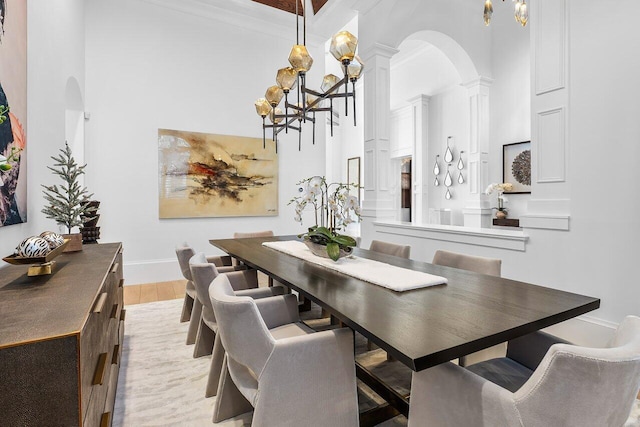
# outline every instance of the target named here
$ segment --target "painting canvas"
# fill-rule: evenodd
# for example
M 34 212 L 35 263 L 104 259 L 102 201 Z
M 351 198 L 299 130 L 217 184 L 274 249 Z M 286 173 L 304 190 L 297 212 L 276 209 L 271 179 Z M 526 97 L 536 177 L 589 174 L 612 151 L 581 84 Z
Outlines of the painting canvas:
M 158 129 L 159 160 L 159 218 L 216 217 L 243 216 L 273 216 L 278 214 L 278 163 L 274 147 L 267 145 L 265 150 L 262 138 L 254 138 L 162 129 Z
M 531 144 L 529 141 L 503 145 L 503 182 L 513 184 L 513 190 L 507 193 L 515 194 L 522 193 L 531 193 Z
M 27 170 L 25 150 L 26 145 L 27 91 L 27 19 L 26 0 L 0 0 L 0 227 L 27 222 Z

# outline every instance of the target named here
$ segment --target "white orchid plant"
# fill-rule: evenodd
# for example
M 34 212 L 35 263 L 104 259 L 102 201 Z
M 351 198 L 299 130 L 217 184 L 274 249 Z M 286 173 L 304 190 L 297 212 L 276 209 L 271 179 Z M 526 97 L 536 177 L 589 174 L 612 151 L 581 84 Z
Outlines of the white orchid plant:
M 356 245 L 356 241 L 351 236 L 339 234 L 338 231 L 344 230 L 347 225 L 360 220 L 360 208 L 358 200 L 355 196 L 349 194 L 350 189 L 358 187 L 354 184 L 334 183 L 327 183 L 325 177 L 315 176 L 303 180 L 297 183 L 302 194 L 291 199 L 289 204 L 295 204 L 295 214 L 294 221 L 302 223 L 302 213 L 308 206 L 312 206 L 315 214 L 315 225 L 309 228 L 307 232 L 299 236 L 316 243 L 326 246 L 329 257 L 335 261 L 339 256 L 340 249 L 348 250 Z
M 505 195 L 504 197 L 504 192 L 508 192 L 513 190 L 513 185 L 510 183 L 492 183 L 485 189 L 485 194 L 490 195 L 495 191 L 498 195 L 497 199 L 498 201 L 498 207 L 493 208 L 491 209 L 496 209 L 499 211 L 504 211 L 508 210 L 503 205 L 509 201 Z

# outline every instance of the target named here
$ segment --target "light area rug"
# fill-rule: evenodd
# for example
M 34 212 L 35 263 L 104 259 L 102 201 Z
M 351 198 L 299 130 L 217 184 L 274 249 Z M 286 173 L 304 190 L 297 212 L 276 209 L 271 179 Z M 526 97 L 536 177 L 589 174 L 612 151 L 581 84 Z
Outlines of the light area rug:
M 178 323 L 182 307 L 182 299 L 126 306 L 125 335 L 113 420 L 113 427 L 159 427 L 172 426 L 205 427 L 209 426 L 232 427 L 251 426 L 252 412 L 218 423 L 212 423 L 212 417 L 215 397 L 205 399 L 204 394 L 211 357 L 192 358 L 193 346 L 185 345 L 188 323 Z M 408 392 L 407 374 L 404 366 L 396 362 L 389 364 L 383 362 L 386 357 L 380 349 L 364 355 L 366 342 L 362 336 L 356 336 L 358 359 L 378 375 L 395 384 L 400 392 Z M 640 427 L 640 401 L 636 400 L 634 407 L 625 427 Z M 359 393 L 361 410 L 379 400 L 366 393 L 366 385 Z M 377 427 L 401 427 L 407 424 L 406 417 L 398 416 Z
M 251 426 L 252 412 L 218 423 L 213 423 L 212 419 L 215 397 L 208 398 L 204 396 L 211 357 L 192 358 L 194 345 L 185 345 L 188 323 L 179 323 L 182 299 L 126 306 L 125 334 L 113 421 L 113 427 L 204 427 L 211 426 L 230 427 Z M 374 406 L 380 399 L 360 390 L 361 410 Z M 406 427 L 406 418 L 399 416 L 377 427 Z
M 189 427 L 212 426 L 234 427 L 239 426 L 251 426 L 251 412 L 214 425 L 212 419 L 215 397 L 206 399 L 204 395 L 211 357 L 193 358 L 193 345 L 185 345 L 188 323 L 179 323 L 182 306 L 182 299 L 126 306 L 125 335 L 113 420 L 113 427 L 189 426 Z

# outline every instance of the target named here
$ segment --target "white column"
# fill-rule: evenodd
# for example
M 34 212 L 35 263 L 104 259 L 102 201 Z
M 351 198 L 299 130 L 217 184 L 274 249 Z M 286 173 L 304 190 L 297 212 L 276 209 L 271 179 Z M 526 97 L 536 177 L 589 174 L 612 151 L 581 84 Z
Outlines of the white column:
M 568 70 L 569 60 L 568 56 L 569 48 L 568 32 L 569 28 L 568 7 L 568 0 L 538 0 L 532 3 L 533 7 L 530 20 L 532 93 L 531 102 L 532 124 L 531 147 L 531 179 L 532 193 L 527 208 L 527 214 L 521 216 L 520 225 L 525 228 L 539 228 L 563 230 L 569 230 L 570 208 L 569 149 L 569 110 L 570 106 Z
M 364 75 L 364 99 L 365 103 L 364 134 L 364 153 L 363 157 L 364 181 L 363 222 L 368 223 L 376 219 L 392 219 L 396 216 L 390 192 L 390 149 L 389 145 L 390 125 L 390 58 L 399 51 L 393 48 L 375 43 L 361 56 L 366 65 Z
M 464 84 L 469 93 L 470 119 L 470 140 L 468 158 L 468 171 L 469 193 L 467 200 L 467 205 L 463 211 L 464 215 L 464 225 L 468 227 L 491 227 L 491 210 L 486 197 L 483 193 L 488 184 L 489 168 L 488 156 L 489 146 L 489 126 L 490 122 L 489 107 L 489 88 L 494 80 L 484 77 L 480 77 Z
M 412 168 L 413 184 L 412 223 L 428 223 L 428 191 L 429 187 L 428 183 L 429 177 L 428 146 L 428 116 L 430 96 L 424 95 L 419 95 L 408 100 L 411 106 L 412 112 L 413 134 L 414 140 Z

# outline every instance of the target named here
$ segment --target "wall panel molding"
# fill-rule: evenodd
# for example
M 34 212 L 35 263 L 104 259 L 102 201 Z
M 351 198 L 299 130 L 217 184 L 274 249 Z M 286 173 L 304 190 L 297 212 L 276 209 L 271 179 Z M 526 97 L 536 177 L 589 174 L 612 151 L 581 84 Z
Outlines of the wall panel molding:
M 535 91 L 536 95 L 542 94 L 565 88 L 567 79 L 568 17 L 566 0 L 538 0 L 532 3 L 534 9 L 531 13 L 537 16 L 537 25 L 535 31 L 534 55 L 535 59 Z
M 567 150 L 566 143 L 566 132 L 565 107 L 559 107 L 552 109 L 538 112 L 536 116 L 537 136 L 537 149 L 535 166 L 537 173 L 537 183 L 564 182 L 566 179 L 566 154 Z

